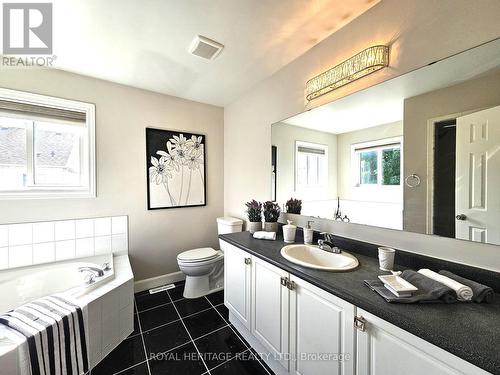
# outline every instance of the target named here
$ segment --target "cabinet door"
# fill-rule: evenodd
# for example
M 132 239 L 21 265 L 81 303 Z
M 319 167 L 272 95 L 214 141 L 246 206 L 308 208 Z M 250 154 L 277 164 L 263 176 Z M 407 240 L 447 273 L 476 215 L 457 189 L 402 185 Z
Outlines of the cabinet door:
M 365 324 L 364 331 L 357 329 L 357 375 L 395 374 L 416 375 L 429 375 L 486 374 L 488 373 L 440 348 L 413 335 L 361 309 L 357 309 L 357 316 L 364 318 Z
M 252 318 L 251 331 L 255 338 L 288 370 L 288 356 L 289 308 L 289 289 L 281 283 L 282 278 L 288 277 L 288 273 L 256 257 L 252 257 Z
M 222 248 L 224 252 L 224 302 L 229 311 L 241 321 L 246 328 L 250 330 L 250 313 L 251 269 L 251 256 L 239 248 L 222 241 Z
M 355 352 L 354 343 L 354 306 L 316 287 L 309 283 L 292 275 L 290 280 L 295 283 L 294 288 L 290 293 L 290 353 L 294 361 L 290 361 L 292 374 L 303 375 L 352 375 L 354 371 Z

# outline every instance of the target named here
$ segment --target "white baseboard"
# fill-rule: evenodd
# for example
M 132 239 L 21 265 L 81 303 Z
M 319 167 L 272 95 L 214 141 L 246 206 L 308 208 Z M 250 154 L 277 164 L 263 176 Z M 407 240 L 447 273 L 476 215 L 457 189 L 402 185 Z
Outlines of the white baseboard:
M 140 280 L 134 282 L 134 289 L 136 293 L 139 292 L 167 284 L 173 283 L 181 281 L 185 279 L 185 275 L 181 271 L 177 271 L 172 273 L 158 276 L 151 278 Z

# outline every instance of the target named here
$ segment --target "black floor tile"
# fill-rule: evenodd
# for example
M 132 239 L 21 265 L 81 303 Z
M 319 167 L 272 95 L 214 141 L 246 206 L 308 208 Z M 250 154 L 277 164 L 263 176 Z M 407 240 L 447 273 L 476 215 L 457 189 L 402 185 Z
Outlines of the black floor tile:
M 257 359 L 253 355 L 250 351 L 246 351 L 248 352 L 241 353 L 236 356 L 236 358 L 229 361 L 210 371 L 211 374 L 216 375 L 231 375 L 235 374 L 242 375 L 267 375 L 268 373 Z
M 167 375 L 172 374 L 179 375 L 181 374 L 196 375 L 204 373 L 206 369 L 192 342 L 187 344 L 163 355 L 164 356 L 159 356 L 155 359 L 149 361 L 151 371 L 151 375 Z
M 110 375 L 139 363 L 145 360 L 144 348 L 141 335 L 137 335 L 126 339 L 95 367 L 92 371 L 92 375 Z
M 190 341 L 190 338 L 186 330 L 181 321 L 176 321 L 144 333 L 143 335 L 146 348 L 146 354 L 149 359 L 160 353 L 170 350 L 179 345 L 184 344 Z
M 229 322 L 229 311 L 225 305 L 222 304 L 215 307 L 220 314 L 224 317 L 225 320 Z
M 130 337 L 134 336 L 140 333 L 139 325 L 138 321 L 138 317 L 137 314 L 134 314 L 134 329 L 132 333 L 128 336 Z
M 143 363 L 128 369 L 124 371 L 119 373 L 119 375 L 149 375 L 149 373 L 148 368 L 146 363 Z
M 175 301 L 184 298 L 183 296 L 184 288 L 184 282 L 179 282 L 181 283 L 175 283 L 176 287 L 172 289 L 169 289 L 168 292 L 173 301 Z
M 139 316 L 142 330 L 143 332 L 147 330 L 151 329 L 163 324 L 169 323 L 179 318 L 177 313 L 175 309 L 171 303 L 166 305 L 165 305 L 145 311 L 139 312 Z
M 195 340 L 196 345 L 198 348 L 208 367 L 210 369 L 234 357 L 235 354 L 245 351 L 247 348 L 235 333 L 228 327 L 226 327 Z
M 211 306 L 207 300 L 203 296 L 202 298 L 190 299 L 182 299 L 174 302 L 175 305 L 179 313 L 182 317 L 193 314 L 200 311 L 210 308 Z
M 153 294 L 149 294 L 148 290 L 135 295 L 136 302 L 138 311 L 140 312 L 153 307 L 167 303 L 171 302 L 171 301 L 167 292 L 160 292 Z
M 204 311 L 183 319 L 186 326 L 193 339 L 197 338 L 212 331 L 225 325 L 226 324 L 219 314 L 213 309 L 209 309 L 211 310 Z
M 214 306 L 220 304 L 224 302 L 224 292 L 223 290 L 221 291 L 210 294 L 206 296 Z
M 266 368 L 269 374 L 274 374 L 273 370 L 266 364 L 261 355 L 258 355 L 260 354 L 256 352 L 254 348 L 250 347 L 250 345 L 246 344 L 249 346 L 252 353 L 255 357 L 255 358 L 259 360 L 261 364 L 262 365 Z

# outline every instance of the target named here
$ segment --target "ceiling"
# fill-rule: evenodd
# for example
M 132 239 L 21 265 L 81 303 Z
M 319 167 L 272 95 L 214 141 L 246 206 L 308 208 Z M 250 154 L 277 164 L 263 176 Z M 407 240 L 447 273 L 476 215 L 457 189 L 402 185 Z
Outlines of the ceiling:
M 500 64 L 500 38 L 493 41 L 430 65 L 379 84 L 287 119 L 282 122 L 287 124 L 335 134 L 343 133 L 403 120 L 404 100 L 422 94 L 442 88 L 454 85 L 470 79 L 476 78 L 498 68 Z
M 229 104 L 258 82 L 271 75 L 374 5 L 380 0 L 145 0 L 54 0 L 54 53 L 57 57 L 56 68 L 197 101 L 222 106 Z M 190 43 L 197 33 L 224 44 L 226 49 L 213 61 L 203 60 L 186 52 Z

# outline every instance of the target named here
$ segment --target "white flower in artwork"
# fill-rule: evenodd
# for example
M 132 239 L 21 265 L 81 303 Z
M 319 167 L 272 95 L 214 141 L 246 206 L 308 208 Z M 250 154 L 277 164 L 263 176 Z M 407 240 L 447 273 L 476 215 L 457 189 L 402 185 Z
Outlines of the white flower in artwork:
M 190 149 L 199 150 L 201 150 L 202 146 L 202 136 L 200 136 L 192 135 L 191 139 L 187 141 L 187 144 Z
M 186 159 L 186 158 L 188 151 L 187 144 L 185 143 L 181 146 L 178 145 L 180 144 L 175 144 L 170 141 L 167 142 L 167 147 L 168 153 L 174 162 L 177 163 L 181 165 L 185 165 Z
M 203 164 L 203 155 L 201 150 L 193 148 L 189 154 L 188 153 L 186 164 L 190 170 L 194 171 L 195 170 L 199 169 L 201 167 L 199 166 Z
M 167 182 L 168 178 L 172 178 L 172 175 L 168 166 L 165 162 L 165 159 L 162 157 L 158 159 L 152 156 L 151 161 L 152 166 L 149 168 L 149 172 L 151 181 L 156 183 L 157 185 Z
M 182 133 L 178 135 L 180 136 L 176 136 L 174 135 L 169 141 L 172 145 L 174 150 L 175 149 L 180 148 L 184 148 L 187 146 L 188 140 Z
M 172 178 L 171 168 L 167 165 L 166 160 L 163 156 L 158 159 L 151 155 L 151 163 L 152 165 L 149 170 L 150 181 L 155 183 L 158 185 L 163 184 L 166 190 L 172 205 L 176 205 L 176 202 L 171 193 L 168 184 L 168 180 Z
M 162 156 L 162 158 L 164 158 L 166 165 L 176 170 L 177 171 L 179 171 L 179 164 L 177 160 L 176 161 L 177 153 L 174 153 L 176 157 L 175 156 L 175 159 L 173 155 L 162 150 L 158 150 L 157 153 L 157 154 Z

